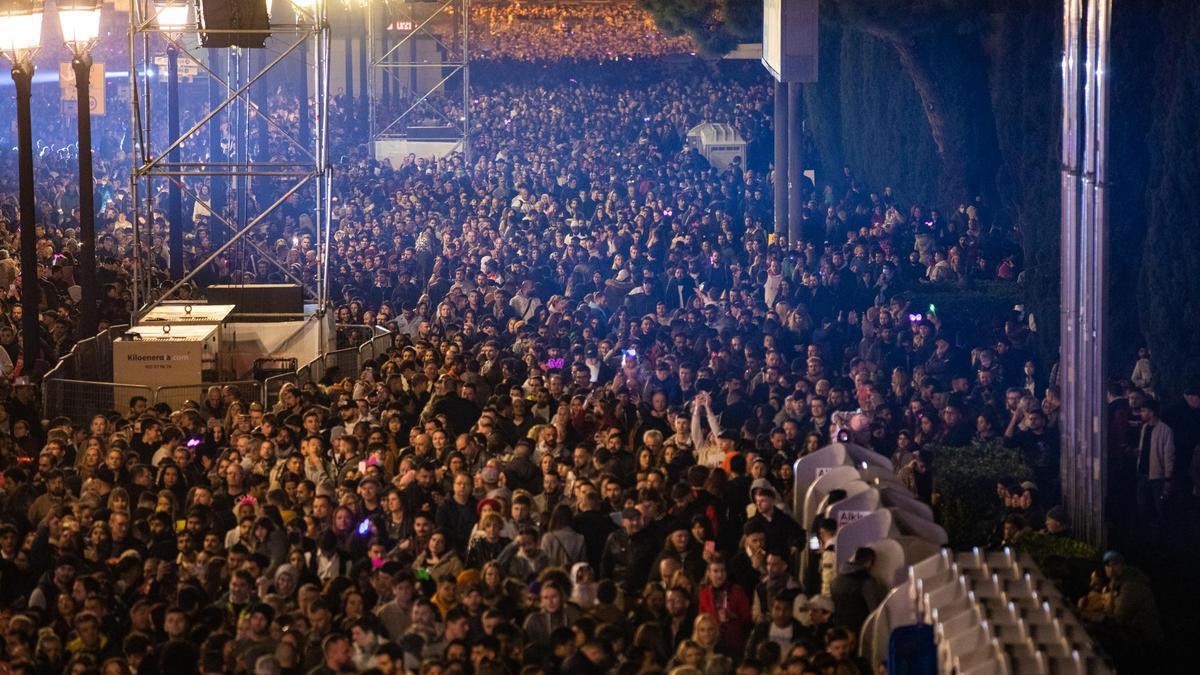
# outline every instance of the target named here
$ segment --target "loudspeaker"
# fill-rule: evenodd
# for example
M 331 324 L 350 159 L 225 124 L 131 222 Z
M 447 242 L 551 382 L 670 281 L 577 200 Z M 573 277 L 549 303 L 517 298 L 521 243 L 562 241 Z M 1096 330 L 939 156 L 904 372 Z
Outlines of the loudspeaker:
M 210 285 L 202 291 L 210 304 L 225 304 L 236 306 L 231 315 L 264 314 L 304 314 L 303 289 L 297 284 L 251 284 L 249 285 Z
M 406 131 L 406 139 L 413 140 L 452 141 L 462 137 L 462 132 L 457 128 L 450 126 L 407 126 Z
M 201 46 L 208 48 L 225 48 L 230 47 L 263 48 L 270 33 L 270 25 L 267 11 L 266 0 L 195 0 L 197 16 L 201 32 Z M 222 31 L 244 31 L 260 31 L 259 32 L 235 33 Z
M 818 81 L 818 51 L 819 9 L 818 0 L 764 0 L 762 62 L 777 81 L 809 83 Z

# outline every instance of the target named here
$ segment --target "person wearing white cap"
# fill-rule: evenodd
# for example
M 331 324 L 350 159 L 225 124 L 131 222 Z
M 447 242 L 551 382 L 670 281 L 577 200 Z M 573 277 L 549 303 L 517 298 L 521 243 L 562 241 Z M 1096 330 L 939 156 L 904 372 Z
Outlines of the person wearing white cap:
M 816 595 L 808 600 L 808 627 L 813 638 L 819 642 L 823 643 L 825 634 L 833 627 L 832 618 L 835 607 L 832 599 L 824 595 Z

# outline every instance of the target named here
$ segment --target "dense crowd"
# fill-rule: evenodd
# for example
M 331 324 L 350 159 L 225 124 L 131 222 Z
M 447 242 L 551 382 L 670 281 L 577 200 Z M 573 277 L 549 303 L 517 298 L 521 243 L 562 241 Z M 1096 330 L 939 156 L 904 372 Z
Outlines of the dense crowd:
M 609 61 L 622 58 L 646 58 L 686 54 L 696 51 L 691 39 L 685 36 L 670 38 L 663 35 L 648 14 L 633 2 L 542 3 L 535 1 L 507 3 L 471 3 L 471 50 L 474 58 L 509 59 L 520 61 Z
M 835 569 L 836 522 L 801 522 L 794 510 L 792 461 L 833 441 L 853 441 L 893 458 L 896 473 L 919 499 L 930 501 L 939 448 L 998 440 L 1019 450 L 1035 478 L 1015 485 L 999 475 L 1006 512 L 993 543 L 1004 543 L 1024 529 L 1069 533 L 1057 499 L 1059 402 L 1049 367 L 1034 356 L 1028 324 L 1019 314 L 950 316 L 912 301 L 914 291 L 984 282 L 1015 283 L 1022 266 L 1015 232 L 999 226 L 987 202 L 926 206 L 864 183 L 850 167 L 823 173 L 805 191 L 803 239 L 790 245 L 772 234 L 770 172 L 753 150 L 771 145 L 770 85 L 757 67 L 685 65 L 666 69 L 642 61 L 598 66 L 480 67 L 474 82 L 474 159 L 374 161 L 352 148 L 336 169 L 333 268 L 338 323 L 385 326 L 396 336 L 386 357 L 281 392 L 265 405 L 228 386 L 175 410 L 135 398 L 88 420 L 44 419 L 20 354 L 14 261 L 0 253 L 0 281 L 6 286 L 0 357 L 9 359 L 0 424 L 0 629 L 8 672 L 499 673 L 869 673 L 876 668 L 855 656 L 861 622 L 888 590 L 872 576 L 873 552 L 863 548 Z M 36 123 L 47 148 L 38 161 L 47 354 L 60 356 L 73 342 L 74 205 L 71 120 L 45 110 Z M 1143 393 L 1153 385 L 1148 360 L 1128 388 L 1114 390 L 1123 438 L 1147 510 L 1188 464 L 1173 449 L 1195 447 L 1197 396 L 1170 415 L 1174 436 Z M 128 317 L 129 209 L 123 121 L 101 121 L 97 162 L 105 321 Z M 1144 580 L 1119 557 L 1106 557 L 1087 616 L 1146 641 L 1158 639 Z M 750 158 L 717 172 L 683 141 L 699 121 L 728 121 L 751 143 Z M 280 253 L 300 275 L 311 275 L 317 263 L 308 217 L 293 208 L 268 227 Z M 0 233 L 15 237 L 13 152 L 0 153 Z M 192 260 L 210 247 L 205 213 L 189 200 L 185 211 L 200 228 L 188 241 Z M 229 280 L 238 268 L 224 258 L 201 280 Z M 271 111 L 287 122 L 295 110 L 280 92 Z M 358 107 L 340 100 L 334 114 L 349 115 Z M 277 281 L 279 273 L 264 266 L 256 278 Z

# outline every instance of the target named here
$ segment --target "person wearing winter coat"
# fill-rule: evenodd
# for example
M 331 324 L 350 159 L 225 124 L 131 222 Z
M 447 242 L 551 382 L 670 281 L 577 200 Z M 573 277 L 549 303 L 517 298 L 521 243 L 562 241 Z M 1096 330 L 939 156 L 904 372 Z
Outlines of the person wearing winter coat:
M 582 615 L 579 609 L 567 602 L 567 593 L 556 582 L 548 581 L 542 585 L 538 596 L 540 603 L 539 610 L 526 618 L 523 627 L 528 643 L 549 647 L 550 636 L 558 628 L 570 628 Z
M 553 511 L 545 533 L 542 537 L 541 546 L 549 559 L 550 565 L 569 569 L 574 563 L 586 561 L 586 550 L 584 537 L 572 528 L 574 518 L 569 507 L 564 504 L 559 504 Z
M 726 561 L 717 553 L 709 562 L 706 575 L 706 582 L 701 588 L 699 595 L 699 613 L 713 615 L 720 623 L 720 646 L 723 653 L 733 655 L 740 653 L 752 624 L 751 605 L 747 594 L 743 588 L 729 579 Z
M 615 580 L 626 594 L 632 597 L 641 592 L 660 543 L 655 537 L 652 530 L 645 529 L 641 512 L 635 508 L 627 508 L 622 511 L 621 527 L 608 536 L 601 558 L 600 572 L 602 577 Z
M 1127 565 L 1123 554 L 1116 551 L 1108 551 L 1103 558 L 1105 571 L 1110 580 L 1111 600 L 1107 608 L 1107 615 L 1123 633 L 1127 644 L 1135 645 L 1140 649 L 1153 649 L 1155 645 L 1161 645 L 1165 638 L 1154 596 L 1147 577 L 1141 570 Z

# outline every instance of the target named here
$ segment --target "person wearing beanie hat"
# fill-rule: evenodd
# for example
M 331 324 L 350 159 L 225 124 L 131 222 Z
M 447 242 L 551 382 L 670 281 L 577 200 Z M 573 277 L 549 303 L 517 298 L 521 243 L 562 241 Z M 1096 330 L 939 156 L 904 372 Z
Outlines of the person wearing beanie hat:
M 1139 649 L 1153 649 L 1162 644 L 1165 638 L 1154 595 L 1147 577 L 1140 569 L 1128 565 L 1123 553 L 1111 549 L 1102 557 L 1105 573 L 1109 580 L 1111 599 L 1104 618 L 1110 621 L 1122 632 L 1127 644 L 1137 645 Z
M 1071 530 L 1068 517 L 1065 508 L 1060 505 L 1051 508 L 1046 514 L 1043 533 L 1053 536 L 1060 537 L 1071 537 Z

